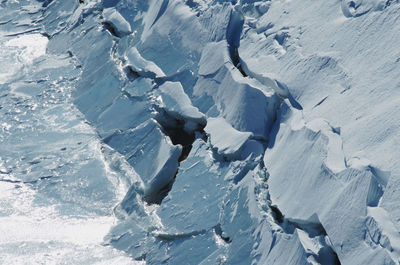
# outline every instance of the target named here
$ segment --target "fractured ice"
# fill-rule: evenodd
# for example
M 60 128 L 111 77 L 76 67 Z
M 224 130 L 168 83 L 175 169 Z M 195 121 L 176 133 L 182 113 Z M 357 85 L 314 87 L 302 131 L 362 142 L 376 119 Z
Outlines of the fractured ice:
M 400 82 L 400 2 L 396 0 L 382 1 L 362 0 L 356 1 L 160 0 L 8 1 L 0 2 L 0 109 L 1 121 L 0 188 L 12 196 L 21 196 L 17 189 L 28 190 L 34 199 L 30 205 L 23 196 L 18 202 L 33 210 L 29 213 L 1 196 L 0 205 L 6 205 L 0 214 L 0 224 L 8 230 L 7 240 L 0 240 L 0 250 L 6 254 L 4 263 L 17 257 L 13 244 L 27 243 L 27 254 L 38 253 L 38 259 L 46 259 L 42 239 L 54 240 L 56 247 L 71 264 L 104 262 L 126 264 L 132 261 L 151 264 L 400 264 L 400 143 Z M 30 218 L 38 218 L 37 211 L 46 211 L 43 218 L 27 228 L 32 237 L 24 237 L 11 222 L 23 223 Z M 66 235 L 96 226 L 104 239 L 88 231 L 87 241 Z M 54 219 L 57 236 L 45 233 L 45 226 Z M 94 257 L 88 258 L 80 252 L 88 247 Z

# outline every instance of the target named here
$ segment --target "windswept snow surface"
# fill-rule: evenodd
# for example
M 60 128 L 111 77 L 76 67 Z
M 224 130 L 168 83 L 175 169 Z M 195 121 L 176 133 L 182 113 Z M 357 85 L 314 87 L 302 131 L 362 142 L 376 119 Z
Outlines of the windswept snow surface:
M 67 1 L 61 0 L 21 1 L 1 0 L 0 5 L 0 220 L 0 264 L 262 264 L 283 265 L 312 264 L 386 265 L 400 264 L 400 2 L 396 0 L 319 1 L 253 0 L 99 0 Z

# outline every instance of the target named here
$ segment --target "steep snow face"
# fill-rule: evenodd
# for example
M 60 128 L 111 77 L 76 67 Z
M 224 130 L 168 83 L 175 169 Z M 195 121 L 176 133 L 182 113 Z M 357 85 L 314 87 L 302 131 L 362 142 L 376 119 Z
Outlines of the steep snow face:
M 27 205 L 36 211 L 47 209 L 49 214 L 26 229 L 30 232 L 37 228 L 30 239 L 19 234 L 12 220 L 19 208 L 15 205 L 9 206 L 2 223 L 19 241 L 57 240 L 57 248 L 77 256 L 76 263 L 127 261 L 125 255 L 136 261 L 153 264 L 400 264 L 400 192 L 399 140 L 400 130 L 400 50 L 400 2 L 396 0 L 321 1 L 193 0 L 156 0 L 70 1 L 54 0 L 31 3 L 22 1 L 1 1 L 0 32 L 6 32 L 2 39 L 0 79 L 5 107 L 1 106 L 4 150 L 0 156 L 0 175 L 10 196 L 17 196 L 20 186 L 32 185 L 41 203 Z M 45 91 L 48 96 L 39 98 L 31 114 L 45 117 L 44 122 L 33 124 L 12 109 L 31 100 L 24 97 Z M 106 231 L 106 235 L 100 250 L 104 258 L 80 259 L 80 248 L 95 249 Z M 100 235 L 89 233 L 84 237 L 69 237 L 66 231 L 77 233 L 86 227 L 97 227 Z M 56 221 L 58 236 L 42 232 L 52 215 Z M 115 203 L 116 224 L 109 230 L 110 212 Z M 43 138 L 17 131 L 26 125 Z M 9 254 L 6 261 L 16 256 L 7 242 L 0 242 Z M 17 217 L 15 224 L 36 216 L 25 212 Z M 19 148 L 35 157 L 27 160 L 18 153 Z M 63 165 L 60 170 L 50 159 L 56 156 Z M 76 138 L 86 147 L 73 149 Z M 53 182 L 55 176 L 73 190 Z M 59 205 L 61 213 L 49 208 L 54 204 Z M 74 214 L 83 216 L 83 221 L 77 221 Z M 70 206 L 66 205 L 67 198 L 73 198 Z M 21 145 L 22 140 L 36 144 Z M 72 104 L 84 115 L 79 116 Z M 60 222 L 58 215 L 67 216 Z

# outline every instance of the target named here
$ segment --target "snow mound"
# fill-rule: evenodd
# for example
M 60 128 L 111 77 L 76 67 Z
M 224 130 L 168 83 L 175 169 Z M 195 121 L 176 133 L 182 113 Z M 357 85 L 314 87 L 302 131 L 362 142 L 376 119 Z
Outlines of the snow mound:
M 131 47 L 126 53 L 127 66 L 135 73 L 140 76 L 144 77 L 148 77 L 154 79 L 154 78 L 165 77 L 165 75 L 161 69 L 153 62 L 145 59 L 146 58 L 143 58 L 139 52 L 136 48 L 137 47 Z
M 131 33 L 132 33 L 132 30 L 130 25 L 120 13 L 114 8 L 105 8 L 103 12 L 103 23 L 110 28 L 110 31 L 118 37 L 122 37 Z
M 222 118 L 209 118 L 207 121 L 207 125 L 204 129 L 209 136 L 210 142 L 212 146 L 216 151 L 220 155 L 229 160 L 235 159 L 239 159 L 245 144 L 253 135 L 252 133 L 248 132 L 241 132 L 236 130 L 228 123 Z
M 168 81 L 159 86 L 159 87 L 155 93 L 156 103 L 160 109 L 164 110 L 168 116 L 176 120 L 185 122 L 184 123 L 183 129 L 188 133 L 192 133 L 197 130 L 204 128 L 207 122 L 205 115 L 200 112 L 197 108 L 193 106 L 190 99 L 184 91 L 182 85 L 178 82 L 172 82 Z M 166 126 L 168 126 L 168 121 L 161 121 L 161 123 L 166 123 Z
M 275 117 L 276 111 L 280 103 L 280 98 L 273 90 L 263 85 L 256 80 L 248 77 L 243 77 L 239 70 L 233 65 L 228 54 L 228 47 L 226 43 L 221 42 L 217 43 L 211 43 L 204 48 L 201 59 L 199 63 L 199 78 L 194 88 L 194 96 L 199 97 L 210 96 L 212 100 L 221 116 L 237 130 L 244 132 L 249 132 L 253 133 L 255 138 L 266 140 Z M 208 113 L 211 115 L 211 108 Z
M 123 88 L 128 93 L 130 97 L 142 97 L 144 96 L 152 90 L 155 86 L 154 82 L 152 79 L 146 78 L 141 78 L 141 77 L 136 79 Z
M 178 145 L 172 145 L 170 139 L 163 134 L 159 125 L 156 121 L 152 119 L 134 129 L 116 133 L 107 138 L 105 142 L 125 156 L 127 160 L 141 177 L 144 183 L 144 197 L 149 202 L 159 202 L 161 190 L 171 183 L 177 171 L 178 165 L 178 159 L 181 155 L 182 147 Z

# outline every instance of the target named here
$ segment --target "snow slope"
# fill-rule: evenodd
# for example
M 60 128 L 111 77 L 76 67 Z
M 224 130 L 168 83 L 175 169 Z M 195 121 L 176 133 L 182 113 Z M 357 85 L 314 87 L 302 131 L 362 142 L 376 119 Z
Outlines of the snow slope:
M 116 164 L 111 175 L 122 176 L 130 172 L 122 197 L 114 196 L 115 190 L 104 183 L 93 190 L 110 197 L 106 209 L 117 203 L 113 211 L 118 220 L 105 236 L 103 244 L 135 260 L 153 264 L 400 264 L 400 165 L 400 93 L 400 2 L 396 0 L 259 1 L 255 0 L 226 1 L 222 0 L 90 0 L 79 1 L 43 0 L 34 4 L 3 0 L 0 8 L 26 15 L 17 23 L 10 13 L 0 17 L 0 29 L 20 37 L 4 42 L 6 47 L 19 47 L 18 38 L 37 38 L 46 48 L 27 48 L 19 55 L 21 59 L 45 56 L 45 61 L 32 61 L 37 68 L 27 72 L 16 63 L 0 71 L 0 83 L 5 91 L 30 80 L 42 90 L 57 81 L 57 77 L 68 78 L 72 98 L 61 101 L 61 108 L 72 108 L 72 102 L 83 115 L 76 123 L 86 125 L 103 151 L 102 164 Z M 40 75 L 42 67 L 52 69 L 55 73 L 46 75 L 43 81 L 31 78 Z M 77 71 L 70 75 L 63 60 L 72 60 Z M 92 225 L 103 224 L 103 211 Z M 4 166 L 0 174 L 8 175 L 8 166 Z M 92 228 L 89 221 L 77 226 Z M 55 118 L 54 125 L 62 126 L 62 121 Z M 109 179 L 111 173 L 97 173 Z M 46 145 L 57 141 L 48 137 Z M 8 214 L 4 222 L 8 224 L 12 215 Z M 97 148 L 84 150 L 96 154 Z M 8 50 L 0 55 L 7 60 Z M 47 167 L 41 166 L 36 169 L 43 172 Z M 90 172 L 101 167 L 94 165 Z M 38 115 L 49 116 L 47 111 Z

